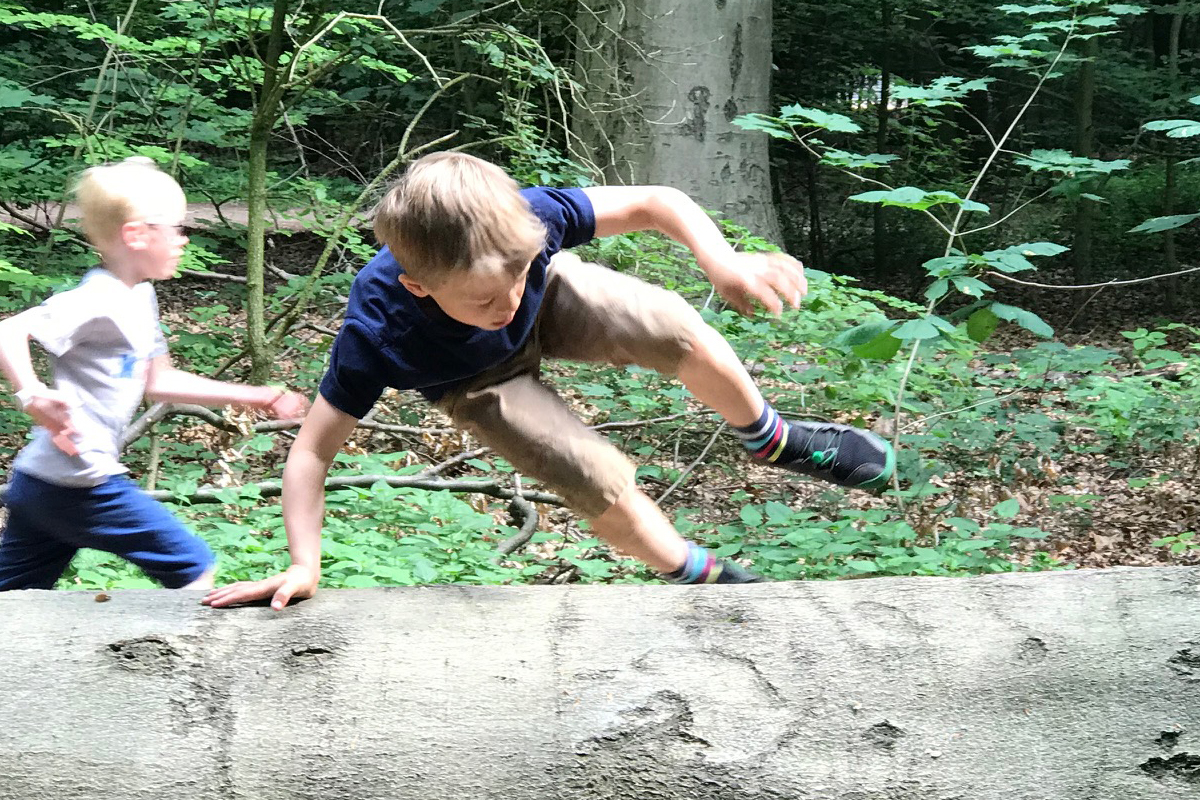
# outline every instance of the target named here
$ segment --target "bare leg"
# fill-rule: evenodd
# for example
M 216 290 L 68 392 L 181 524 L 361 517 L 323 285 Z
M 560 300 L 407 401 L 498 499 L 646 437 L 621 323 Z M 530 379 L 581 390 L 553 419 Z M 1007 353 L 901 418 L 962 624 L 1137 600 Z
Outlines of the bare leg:
M 620 552 L 643 561 L 659 572 L 666 573 L 679 569 L 687 559 L 688 551 L 687 544 L 653 500 L 631 483 L 614 504 L 599 516 L 590 520 L 591 526 L 598 536 Z
M 735 427 L 744 427 L 756 423 L 765 408 L 764 398 L 726 340 L 715 329 L 703 324 L 697 331 L 692 350 L 679 365 L 677 376 L 695 397 L 718 413 Z

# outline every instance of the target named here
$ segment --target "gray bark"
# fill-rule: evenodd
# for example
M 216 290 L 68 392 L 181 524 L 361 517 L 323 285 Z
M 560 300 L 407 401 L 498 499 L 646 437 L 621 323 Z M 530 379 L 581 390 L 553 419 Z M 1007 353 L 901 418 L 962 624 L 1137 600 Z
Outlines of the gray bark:
M 671 185 L 681 189 L 705 206 L 773 241 L 779 241 L 779 226 L 773 202 L 768 159 L 768 137 L 742 131 L 731 123 L 736 116 L 752 112 L 770 113 L 772 0 L 646 0 L 634 3 L 617 0 L 584 0 L 578 17 L 577 60 L 584 96 L 574 112 L 574 124 L 585 154 L 602 170 L 607 183 Z
M 1200 782 L 1200 569 L 1173 568 L 990 576 L 721 586 L 450 587 L 329 591 L 278 614 L 263 607 L 213 611 L 197 605 L 198 592 L 121 591 L 98 603 L 90 593 L 14 592 L 1 595 L 0 800 L 103 798 L 438 800 L 444 798 L 730 800 L 1196 800 Z

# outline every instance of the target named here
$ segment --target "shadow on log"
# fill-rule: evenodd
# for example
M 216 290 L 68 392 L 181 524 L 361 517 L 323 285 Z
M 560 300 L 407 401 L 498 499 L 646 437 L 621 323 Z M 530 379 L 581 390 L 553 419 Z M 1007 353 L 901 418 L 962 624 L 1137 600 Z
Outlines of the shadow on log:
M 1200 570 L 1179 568 L 734 586 L 439 587 L 329 591 L 278 614 L 262 607 L 215 611 L 197 605 L 199 592 L 115 591 L 107 603 L 81 591 L 0 593 L 0 800 L 103 798 L 394 800 L 530 799 L 607 800 L 1193 800 L 1200 796 Z

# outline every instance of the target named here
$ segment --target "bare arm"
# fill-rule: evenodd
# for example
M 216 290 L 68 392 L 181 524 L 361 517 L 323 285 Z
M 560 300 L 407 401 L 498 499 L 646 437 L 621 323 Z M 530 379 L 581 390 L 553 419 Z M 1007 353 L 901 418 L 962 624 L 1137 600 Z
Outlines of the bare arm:
M 333 407 L 322 397 L 318 396 L 306 418 L 289 453 L 283 476 L 283 514 L 293 566 L 284 572 L 261 581 L 236 583 L 213 590 L 201 601 L 213 608 L 271 598 L 272 608 L 281 609 L 294 597 L 309 597 L 314 594 L 320 577 L 321 537 L 325 507 L 324 482 L 334 458 L 357 425 L 355 418 Z
M 161 355 L 152 360 L 147 378 L 146 397 L 155 402 L 178 403 L 191 403 L 209 406 L 219 406 L 232 404 L 249 406 L 267 411 L 279 418 L 289 419 L 303 416 L 308 403 L 301 395 L 270 386 L 254 386 L 214 380 L 173 367 L 168 355 Z
M 50 389 L 41 382 L 33 368 L 29 348 L 31 314 L 38 312 L 33 309 L 0 321 L 0 370 L 12 386 L 14 394 L 25 392 L 23 408 L 38 425 L 48 430 L 55 445 L 69 455 L 77 455 L 78 451 L 71 437 L 75 432 L 70 413 L 71 407 L 66 397 L 59 392 Z
M 583 190 L 592 203 L 596 221 L 595 236 L 601 237 L 639 230 L 655 230 L 688 247 L 719 293 L 743 314 L 753 313 L 752 301 L 757 300 L 775 315 L 782 311 L 781 298 L 795 308 L 807 291 L 802 265 L 796 259 L 781 253 L 739 253 L 732 248 L 703 209 L 684 193 L 674 188 L 658 186 L 590 187 Z

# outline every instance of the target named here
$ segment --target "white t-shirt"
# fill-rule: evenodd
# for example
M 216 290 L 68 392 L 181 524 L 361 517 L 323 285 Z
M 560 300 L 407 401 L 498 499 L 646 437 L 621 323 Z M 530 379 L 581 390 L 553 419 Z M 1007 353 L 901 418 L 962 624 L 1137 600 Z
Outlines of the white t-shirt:
M 55 295 L 28 312 L 34 319 L 30 334 L 52 355 L 54 388 L 66 394 L 73 405 L 71 413 L 79 455 L 70 457 L 57 448 L 45 428 L 37 428 L 32 442 L 14 459 L 13 468 L 54 484 L 65 486 L 93 486 L 128 470 L 119 463 L 121 437 L 144 395 L 149 361 L 168 351 L 160 328 L 155 288 L 147 281 L 130 288 L 105 269 L 97 267 L 86 274 L 78 287 Z

